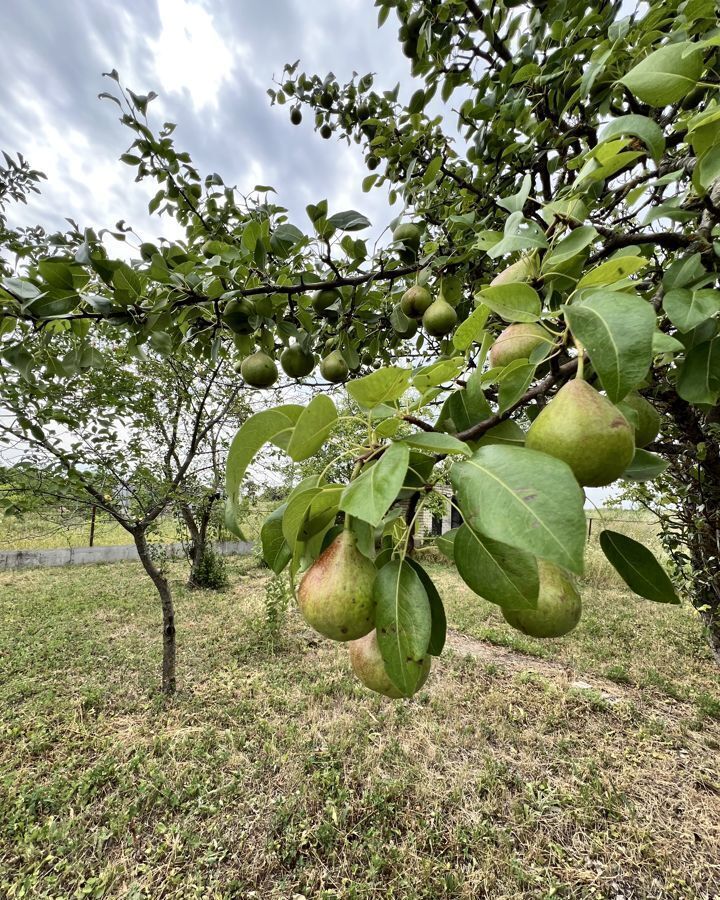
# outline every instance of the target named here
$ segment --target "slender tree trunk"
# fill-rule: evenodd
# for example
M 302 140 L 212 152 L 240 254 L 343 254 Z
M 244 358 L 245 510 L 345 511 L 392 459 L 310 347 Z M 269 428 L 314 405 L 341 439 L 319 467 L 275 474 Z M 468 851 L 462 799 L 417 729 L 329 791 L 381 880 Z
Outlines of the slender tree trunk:
M 189 555 L 191 564 L 191 568 L 188 580 L 188 588 L 207 587 L 200 582 L 199 571 L 207 551 L 208 539 L 208 530 L 215 501 L 219 496 L 216 492 L 207 496 L 202 503 L 198 522 L 189 504 L 182 504 L 180 510 L 191 537 L 191 542 Z
M 145 570 L 152 580 L 158 592 L 161 601 L 163 628 L 162 687 L 163 694 L 173 694 L 176 689 L 176 635 L 173 599 L 168 580 L 154 562 L 151 555 L 144 529 L 133 532 L 135 543 L 140 559 Z

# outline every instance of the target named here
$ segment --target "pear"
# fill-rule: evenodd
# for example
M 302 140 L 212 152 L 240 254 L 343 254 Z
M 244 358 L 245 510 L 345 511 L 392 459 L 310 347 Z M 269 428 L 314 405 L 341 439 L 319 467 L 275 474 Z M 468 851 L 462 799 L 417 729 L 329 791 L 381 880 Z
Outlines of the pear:
M 315 358 L 313 353 L 303 348 L 301 345 L 296 343 L 291 345 L 284 349 L 279 360 L 285 373 L 292 378 L 299 378 L 304 377 L 310 374 L 314 368 L 315 364 Z
M 402 223 L 397 226 L 393 232 L 393 242 L 402 243 L 407 250 L 412 252 L 413 257 L 416 255 L 420 244 L 420 230 L 417 225 L 410 223 Z
M 580 620 L 582 608 L 580 595 L 569 575 L 564 570 L 549 562 L 538 559 L 539 592 L 536 609 L 510 609 L 502 608 L 502 613 L 506 621 L 514 628 L 527 635 L 538 638 L 546 638 L 561 637 L 574 629 Z
M 321 360 L 320 367 L 320 371 L 323 378 L 329 382 L 334 383 L 342 383 L 347 379 L 349 372 L 347 364 L 340 351 L 334 350 Z
M 301 582 L 298 592 L 299 607 L 305 621 L 322 635 L 337 641 L 351 641 L 363 637 L 374 628 L 376 603 L 373 598 L 373 587 L 376 573 L 375 564 L 357 550 L 355 534 L 345 529 L 308 569 Z
M 396 333 L 401 337 L 405 339 L 409 339 L 415 335 L 418 329 L 418 325 L 416 320 L 405 315 L 399 303 L 395 308 L 394 312 L 399 313 L 396 317 L 393 327 Z
M 222 319 L 225 325 L 236 334 L 251 334 L 255 329 L 250 323 L 250 318 L 256 314 L 256 307 L 253 301 L 246 298 L 231 299 L 226 305 L 222 313 Z
M 552 339 L 546 330 L 537 323 L 518 323 L 506 327 L 498 336 L 490 351 L 489 358 L 492 367 L 503 367 L 518 359 L 528 359 L 533 351 L 539 346 L 544 344 L 548 346 L 552 343 Z
M 302 121 L 302 110 L 296 106 L 291 109 L 290 116 L 291 123 L 295 125 L 300 125 Z
M 423 326 L 428 334 L 437 337 L 441 337 L 451 332 L 457 321 L 457 314 L 454 308 L 442 298 L 438 298 L 429 306 L 423 316 Z
M 312 306 L 316 313 L 322 314 L 341 297 L 340 291 L 335 288 L 327 288 L 317 291 L 313 296 L 311 302 Z
M 660 429 L 661 419 L 660 415 L 653 405 L 637 392 L 632 392 L 618 404 L 618 408 L 623 412 L 634 427 L 635 433 L 635 445 L 639 448 L 645 447 L 656 439 Z
M 533 257 L 524 256 L 496 275 L 489 284 L 492 286 L 521 282 L 525 282 L 529 280 L 537 274 L 537 265 Z
M 410 287 L 403 295 L 400 301 L 401 308 L 405 315 L 411 318 L 421 318 L 426 311 L 433 303 L 433 298 L 429 291 L 425 287 L 416 284 Z
M 262 351 L 257 351 L 244 359 L 241 364 L 240 370 L 243 378 L 248 385 L 252 387 L 263 388 L 268 387 L 275 383 L 278 377 L 278 370 L 276 364 L 270 356 Z
M 387 674 L 377 639 L 377 633 L 375 628 L 362 638 L 352 641 L 349 645 L 349 653 L 351 665 L 356 676 L 369 689 L 390 698 L 397 699 L 405 696 L 392 682 Z M 420 690 L 427 680 L 431 665 L 431 656 L 427 653 L 419 665 L 421 672 L 415 691 Z
M 603 486 L 612 483 L 623 473 L 633 458 L 635 446 L 633 428 L 617 407 L 584 381 L 575 379 L 563 386 L 532 423 L 526 438 L 526 447 L 549 454 L 566 462 L 582 486 Z

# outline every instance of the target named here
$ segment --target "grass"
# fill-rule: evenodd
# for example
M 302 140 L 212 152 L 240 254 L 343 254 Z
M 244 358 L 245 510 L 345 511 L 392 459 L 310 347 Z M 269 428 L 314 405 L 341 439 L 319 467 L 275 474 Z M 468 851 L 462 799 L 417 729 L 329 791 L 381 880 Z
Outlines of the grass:
M 233 588 L 219 595 L 183 589 L 184 566 L 171 565 L 178 606 L 180 692 L 171 701 L 158 696 L 159 611 L 148 582 L 134 564 L 0 574 L 0 897 L 220 898 L 519 898 L 711 898 L 720 890 L 720 736 L 718 680 L 691 610 L 630 602 L 610 581 L 586 586 L 585 618 L 572 638 L 543 644 L 542 654 L 602 675 L 612 666 L 633 686 L 629 702 L 611 705 L 595 692 L 570 690 L 562 680 L 528 670 L 517 674 L 452 651 L 436 662 L 428 686 L 413 701 L 394 703 L 371 696 L 352 678 L 344 648 L 314 637 L 293 612 L 279 640 L 270 640 L 264 627 L 263 596 L 267 576 L 244 561 L 232 561 Z M 500 619 L 437 566 L 452 625 L 512 645 Z M 668 711 L 666 690 L 642 679 L 652 669 L 694 702 Z M 524 651 L 541 652 L 533 641 Z

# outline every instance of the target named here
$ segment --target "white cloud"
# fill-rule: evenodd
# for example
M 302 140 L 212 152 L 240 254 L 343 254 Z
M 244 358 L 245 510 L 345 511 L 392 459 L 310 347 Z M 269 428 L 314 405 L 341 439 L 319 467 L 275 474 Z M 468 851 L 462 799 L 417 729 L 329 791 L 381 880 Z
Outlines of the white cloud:
M 167 92 L 178 92 L 185 91 L 189 94 L 196 112 L 206 107 L 217 108 L 219 92 L 224 82 L 232 78 L 236 57 L 245 55 L 247 51 L 245 47 L 234 42 L 232 49 L 216 29 L 212 15 L 202 6 L 189 0 L 158 0 L 158 11 L 161 23 L 161 32 L 156 40 L 148 40 L 149 49 L 154 59 L 154 69 L 163 90 Z

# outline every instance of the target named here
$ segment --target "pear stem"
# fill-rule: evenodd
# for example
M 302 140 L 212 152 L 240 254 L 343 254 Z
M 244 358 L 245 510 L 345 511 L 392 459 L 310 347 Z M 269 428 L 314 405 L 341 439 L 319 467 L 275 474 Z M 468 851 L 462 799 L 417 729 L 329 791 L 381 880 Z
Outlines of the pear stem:
M 576 377 L 579 381 L 584 379 L 584 356 L 585 350 L 583 344 L 575 338 L 574 343 L 578 354 L 577 359 L 578 359 Z

